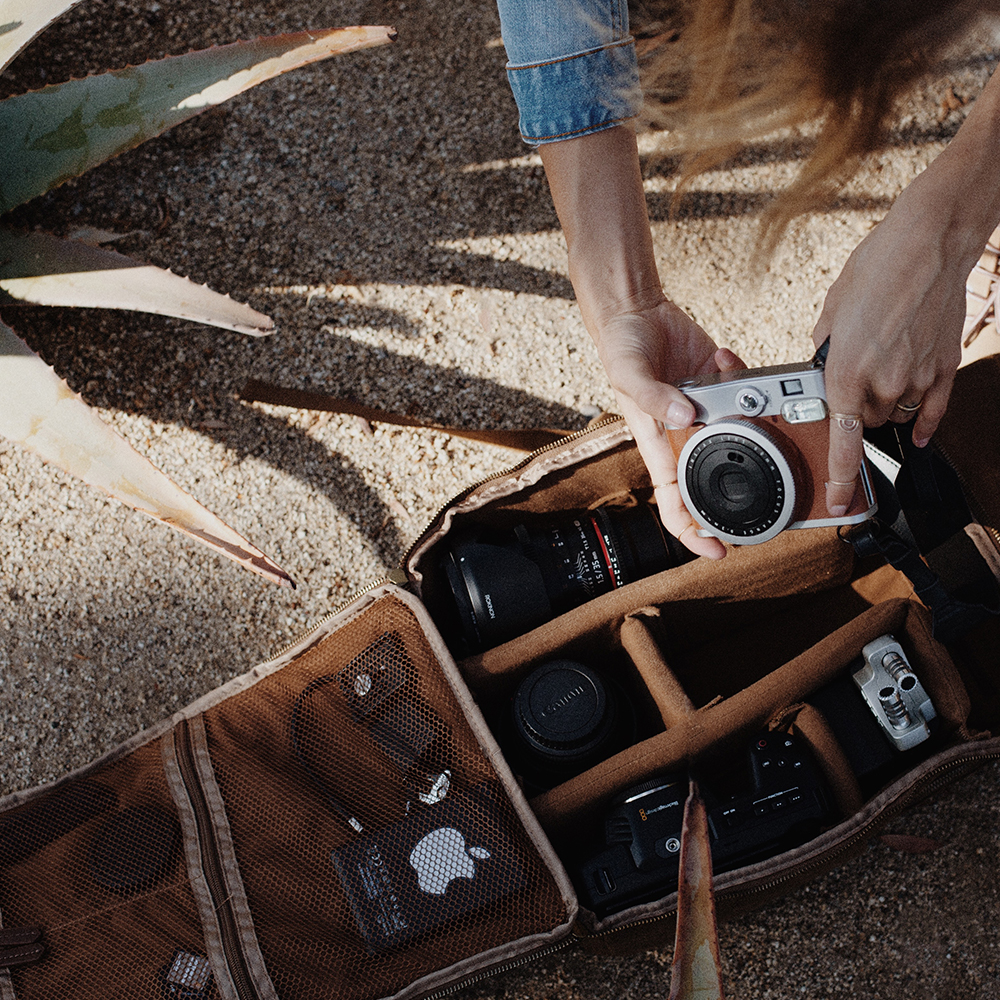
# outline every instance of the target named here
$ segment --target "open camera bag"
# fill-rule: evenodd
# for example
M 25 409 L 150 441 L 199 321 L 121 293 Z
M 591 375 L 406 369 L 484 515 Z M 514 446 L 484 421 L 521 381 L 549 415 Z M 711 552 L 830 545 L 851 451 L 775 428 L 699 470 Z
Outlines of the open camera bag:
M 676 891 L 600 919 L 580 903 L 570 872 L 576 842 L 600 829 L 616 795 L 646 779 L 691 768 L 707 781 L 734 768 L 761 733 L 788 734 L 807 749 L 826 784 L 832 817 L 808 843 L 715 876 L 720 918 L 754 908 L 842 862 L 909 804 L 1000 754 L 1000 619 L 995 615 L 1000 555 L 1000 357 L 960 371 L 951 407 L 933 446 L 962 486 L 968 506 L 947 525 L 914 525 L 913 536 L 932 539 L 924 560 L 874 544 L 860 555 L 832 528 L 786 531 L 770 542 L 733 549 L 724 561 L 695 560 L 599 597 L 493 649 L 456 660 L 438 629 L 449 601 L 436 564 L 455 526 L 477 522 L 503 527 L 587 509 L 651 503 L 651 483 L 623 420 L 610 418 L 535 453 L 506 473 L 474 486 L 448 504 L 414 544 L 395 583 L 382 581 L 321 622 L 299 642 L 89 765 L 51 784 L 0 799 L 0 946 L 1 1000 L 83 1000 L 118 997 L 250 1000 L 434 996 L 580 939 L 593 951 L 611 953 L 667 943 L 673 938 Z M 586 661 L 614 675 L 646 719 L 639 741 L 548 791 L 526 798 L 487 723 L 533 666 L 560 657 Z M 903 752 L 887 784 L 865 791 L 813 694 L 856 667 L 863 646 L 886 633 L 896 638 L 937 710 L 936 736 L 909 759 Z M 943 509 L 933 498 L 921 504 L 919 475 L 911 511 Z M 977 609 L 953 627 L 952 606 Z

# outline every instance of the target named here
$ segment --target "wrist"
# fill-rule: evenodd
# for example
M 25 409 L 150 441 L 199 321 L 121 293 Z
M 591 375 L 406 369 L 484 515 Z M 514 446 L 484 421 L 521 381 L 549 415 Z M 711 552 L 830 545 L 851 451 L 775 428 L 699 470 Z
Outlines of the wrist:
M 666 301 L 650 251 L 649 260 L 634 257 L 629 248 L 621 248 L 617 253 L 614 247 L 596 247 L 594 252 L 585 247 L 577 247 L 569 255 L 569 275 L 587 328 L 596 339 L 600 331 L 624 316 L 640 314 L 656 309 Z

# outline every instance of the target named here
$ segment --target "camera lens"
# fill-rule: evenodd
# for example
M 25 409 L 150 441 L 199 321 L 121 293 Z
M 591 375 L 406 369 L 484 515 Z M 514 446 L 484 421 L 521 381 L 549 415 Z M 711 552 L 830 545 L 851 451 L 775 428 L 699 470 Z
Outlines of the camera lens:
M 757 425 L 740 421 L 714 423 L 703 428 L 690 437 L 679 457 L 679 483 L 684 501 L 693 514 L 722 539 L 738 544 L 766 541 L 775 536 L 790 523 L 795 500 L 795 485 L 791 467 L 774 438 Z
M 583 663 L 570 660 L 555 660 L 542 665 L 525 678 L 518 687 L 511 706 L 510 738 L 504 741 L 514 768 L 521 772 L 529 792 L 549 788 L 583 771 L 630 744 L 635 737 L 635 718 L 630 703 L 617 686 Z
M 473 529 L 457 533 L 442 563 L 453 598 L 459 619 L 454 640 L 462 652 L 489 648 L 523 633 L 595 597 L 646 576 L 668 569 L 695 557 L 664 531 L 653 509 L 645 504 L 622 510 L 597 509 L 570 514 L 565 520 L 544 526 L 517 525 L 505 531 Z

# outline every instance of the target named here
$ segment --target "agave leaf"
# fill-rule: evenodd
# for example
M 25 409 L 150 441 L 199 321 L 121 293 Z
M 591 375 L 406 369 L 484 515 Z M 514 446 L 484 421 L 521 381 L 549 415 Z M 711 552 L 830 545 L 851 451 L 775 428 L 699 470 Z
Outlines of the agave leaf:
M 161 268 L 144 264 L 114 251 L 41 233 L 23 234 L 0 228 L 0 304 L 13 301 L 44 305 L 127 309 L 177 317 L 257 336 L 266 335 L 274 330 L 270 318 L 240 303 Z
M 63 13 L 77 4 L 81 0 L 1 0 L 0 5 L 0 70 L 6 67 L 27 44 Z
M 681 838 L 677 924 L 669 1000 L 723 1000 L 721 965 L 715 913 L 709 833 L 706 809 L 693 779 L 685 806 Z
M 273 582 L 286 586 L 295 586 L 288 574 L 248 541 L 197 502 L 149 462 L 102 420 L 8 327 L 0 321 L 0 435 L 22 444 L 40 457 L 141 512 L 192 537 Z
M 390 27 L 361 26 L 312 32 L 299 32 L 206 49 L 48 87 L 0 102 L 0 213 L 22 203 L 193 116 L 257 84 L 295 68 L 340 53 L 385 43 L 396 37 Z

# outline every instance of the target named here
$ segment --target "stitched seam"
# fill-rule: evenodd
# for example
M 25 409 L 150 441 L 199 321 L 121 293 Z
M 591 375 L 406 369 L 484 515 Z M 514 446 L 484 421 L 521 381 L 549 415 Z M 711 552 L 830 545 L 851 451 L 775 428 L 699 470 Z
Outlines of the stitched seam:
M 621 37 L 623 25 L 622 5 L 616 0 L 611 4 L 612 22 L 612 29 L 613 37 L 617 38 Z
M 543 136 L 528 136 L 521 132 L 522 139 L 526 142 L 538 142 L 558 139 L 575 135 L 592 130 L 597 130 L 635 119 L 637 115 L 628 115 L 594 124 L 587 125 L 573 130 L 555 134 Z
M 513 72 L 544 67 L 574 60 L 612 49 L 633 45 L 634 40 L 630 35 L 628 38 L 600 47 L 542 62 L 529 64 L 515 65 L 508 64 L 506 68 L 508 72 Z

